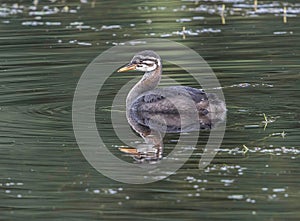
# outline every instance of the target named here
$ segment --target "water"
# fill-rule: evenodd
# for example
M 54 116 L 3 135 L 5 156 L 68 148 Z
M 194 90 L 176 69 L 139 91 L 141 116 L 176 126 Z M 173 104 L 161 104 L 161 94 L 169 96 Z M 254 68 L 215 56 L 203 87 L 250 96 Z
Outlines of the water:
M 0 77 L 1 146 L 0 171 L 1 219 L 6 220 L 120 220 L 199 220 L 266 220 L 299 219 L 299 126 L 300 120 L 299 109 L 300 35 L 299 20 L 300 6 L 297 1 L 258 2 L 256 12 L 252 1 L 239 0 L 235 1 L 172 1 L 168 3 L 161 1 L 127 1 L 74 1 L 66 3 L 60 1 L 27 3 L 14 1 L 1 2 L 0 11 Z M 220 150 L 210 165 L 202 173 L 197 167 L 201 151 L 197 150 L 185 165 L 173 175 L 159 182 L 142 185 L 132 185 L 119 183 L 103 176 L 90 166 L 78 148 L 72 128 L 71 109 L 73 96 L 77 82 L 85 68 L 96 56 L 112 46 L 121 44 L 126 41 L 146 37 L 166 38 L 183 44 L 197 51 L 212 67 L 222 85 L 228 109 L 226 133 Z M 107 122 L 102 134 L 109 141 L 114 154 L 123 160 L 132 161 L 130 157 L 123 155 L 115 147 L 122 144 L 112 133 L 109 119 L 97 111 L 97 118 Z M 114 94 L 132 75 L 125 74 L 108 87 L 103 104 L 108 110 Z M 164 75 L 173 76 L 184 85 L 197 86 L 177 67 L 166 65 Z M 170 144 L 175 135 L 167 136 L 166 143 Z M 171 151 L 172 145 L 167 145 L 166 152 Z

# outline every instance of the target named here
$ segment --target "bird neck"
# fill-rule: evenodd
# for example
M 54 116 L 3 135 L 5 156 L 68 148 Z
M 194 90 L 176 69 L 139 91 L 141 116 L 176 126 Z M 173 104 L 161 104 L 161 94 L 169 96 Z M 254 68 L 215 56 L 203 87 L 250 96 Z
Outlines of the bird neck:
M 140 81 L 132 88 L 128 94 L 126 101 L 126 107 L 127 109 L 130 108 L 135 99 L 140 95 L 145 92 L 152 90 L 159 84 L 161 77 L 162 70 L 161 66 L 158 66 L 155 70 L 147 72 L 145 72 L 145 73 Z

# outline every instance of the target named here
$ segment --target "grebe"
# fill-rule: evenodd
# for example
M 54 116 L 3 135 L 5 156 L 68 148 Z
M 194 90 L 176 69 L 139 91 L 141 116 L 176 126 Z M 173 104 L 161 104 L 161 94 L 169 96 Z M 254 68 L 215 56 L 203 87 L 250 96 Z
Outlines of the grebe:
M 138 161 L 149 160 L 157 160 L 162 158 L 163 150 L 163 137 L 165 133 L 174 133 L 198 131 L 202 129 L 212 129 L 225 120 L 226 116 L 226 106 L 224 102 L 218 98 L 216 94 L 210 93 L 205 93 L 204 90 L 185 86 L 176 86 L 156 88 L 160 81 L 162 72 L 162 64 L 160 56 L 152 50 L 147 50 L 138 53 L 133 57 L 129 64 L 124 67 L 119 69 L 118 72 L 133 70 L 141 71 L 145 72 L 142 78 L 129 92 L 126 99 L 126 117 L 131 127 L 144 139 L 145 143 L 138 144 L 137 148 L 119 148 L 119 150 L 132 156 Z
M 162 113 L 166 113 L 170 114 L 175 113 L 181 113 L 190 111 L 196 108 L 197 112 L 202 115 L 206 115 L 210 113 L 222 113 L 226 112 L 226 104 L 218 98 L 215 94 L 205 93 L 204 90 L 185 86 L 175 86 L 160 88 L 156 88 L 160 81 L 162 72 L 162 62 L 160 56 L 152 50 L 146 50 L 138 53 L 133 57 L 129 64 L 124 67 L 119 69 L 118 72 L 123 72 L 133 70 L 141 71 L 145 72 L 142 78 L 130 91 L 126 99 L 126 108 L 127 110 L 131 109 L 140 112 Z M 192 101 L 194 105 L 188 105 L 186 100 Z

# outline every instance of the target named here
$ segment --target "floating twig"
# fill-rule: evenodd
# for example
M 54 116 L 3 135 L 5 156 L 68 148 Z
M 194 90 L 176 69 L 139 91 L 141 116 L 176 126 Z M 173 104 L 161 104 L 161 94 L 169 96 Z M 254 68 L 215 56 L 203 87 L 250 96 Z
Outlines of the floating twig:
M 287 23 L 287 11 L 286 6 L 284 6 L 283 13 L 283 23 Z
M 254 11 L 257 11 L 257 6 L 258 0 L 254 0 Z
M 225 12 L 225 4 L 222 5 L 221 17 L 221 21 L 222 25 L 225 25 L 226 24 L 225 15 L 224 16 Z
M 275 121 L 275 119 L 270 118 L 272 119 L 268 119 L 265 113 L 263 113 L 264 121 L 261 122 L 264 124 L 264 130 L 265 130 L 269 122 L 270 123 L 271 123 Z
M 249 150 L 249 148 L 245 145 L 243 145 L 243 149 L 242 149 L 244 156 Z

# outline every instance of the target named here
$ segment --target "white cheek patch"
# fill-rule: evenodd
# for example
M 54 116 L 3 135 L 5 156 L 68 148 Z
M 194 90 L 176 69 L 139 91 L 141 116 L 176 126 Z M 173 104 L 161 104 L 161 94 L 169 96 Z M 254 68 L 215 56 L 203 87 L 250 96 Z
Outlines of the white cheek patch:
M 149 62 L 144 62 L 146 61 L 142 62 L 145 64 L 140 64 L 139 67 L 138 65 L 136 69 L 142 71 L 146 72 L 147 71 L 152 71 L 156 69 L 157 67 L 157 65 L 156 64 L 152 62 L 151 63 Z
M 157 65 L 161 67 L 161 62 L 158 58 L 157 63 Z
M 157 67 L 158 66 L 154 63 L 151 67 L 148 67 L 148 70 L 151 71 L 155 70 Z
M 139 56 L 139 57 L 135 59 L 135 58 L 132 60 L 137 60 L 136 63 L 138 63 L 136 69 L 137 70 L 147 72 L 153 71 L 159 67 L 161 67 L 161 62 L 159 58 L 151 57 Z
M 143 61 L 143 63 L 148 65 L 151 66 L 155 64 L 155 62 L 147 60 Z

